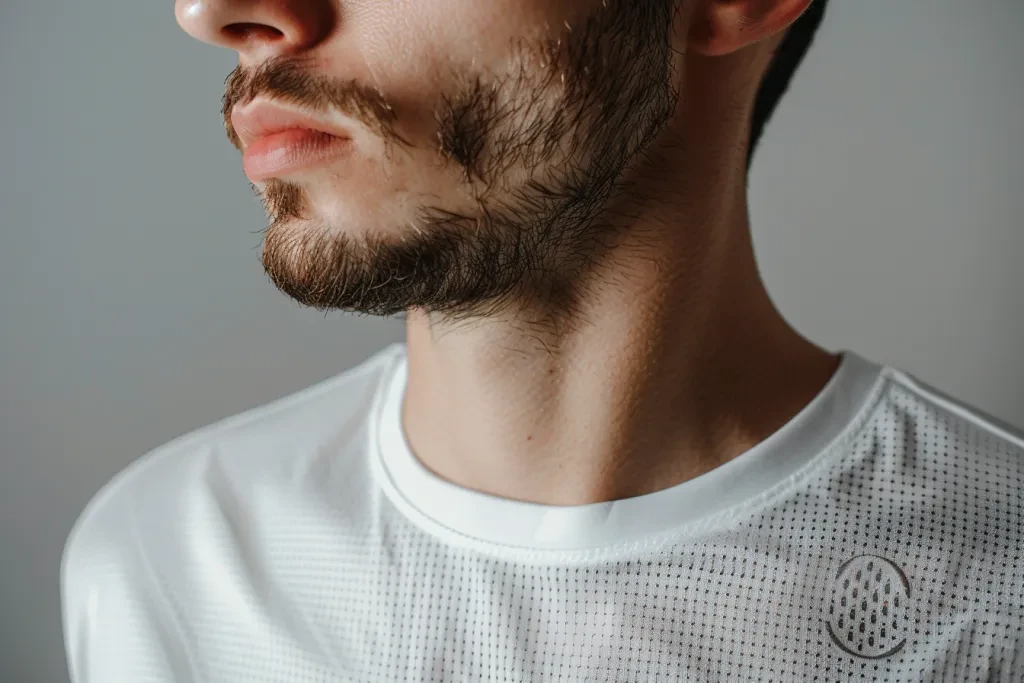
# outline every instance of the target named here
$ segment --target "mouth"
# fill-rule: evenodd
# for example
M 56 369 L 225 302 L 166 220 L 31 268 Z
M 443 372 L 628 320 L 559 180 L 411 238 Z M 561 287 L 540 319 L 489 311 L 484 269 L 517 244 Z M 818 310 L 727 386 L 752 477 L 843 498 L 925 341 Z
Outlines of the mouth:
M 243 170 L 251 181 L 258 182 L 325 165 L 351 152 L 354 144 L 349 133 L 331 122 L 273 102 L 259 99 L 232 110 L 230 120 L 243 152 Z

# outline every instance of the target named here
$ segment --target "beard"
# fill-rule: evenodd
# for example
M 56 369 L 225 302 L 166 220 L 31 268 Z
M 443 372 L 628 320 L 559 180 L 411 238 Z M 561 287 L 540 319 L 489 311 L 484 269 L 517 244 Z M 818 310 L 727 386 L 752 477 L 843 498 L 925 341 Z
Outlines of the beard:
M 263 242 L 262 263 L 272 283 L 299 303 L 313 308 L 385 316 L 416 309 L 454 319 L 492 315 L 499 310 L 534 305 L 570 309 L 586 272 L 594 266 L 622 224 L 607 218 L 609 204 L 625 185 L 623 175 L 668 123 L 677 102 L 671 37 L 675 0 L 607 0 L 604 7 L 558 40 L 512 44 L 509 73 L 460 75 L 435 111 L 438 159 L 444 166 L 455 167 L 473 199 L 470 211 L 426 205 L 417 208 L 413 229 L 353 235 L 311 214 L 302 185 L 270 179 L 258 193 L 271 220 Z M 230 139 L 239 144 L 227 118 L 233 105 L 261 94 L 319 108 L 332 107 L 365 124 L 390 146 L 410 145 L 397 133 L 396 116 L 382 95 L 352 82 L 337 82 L 305 73 L 291 60 L 273 60 L 251 71 L 236 70 L 228 79 L 223 105 Z

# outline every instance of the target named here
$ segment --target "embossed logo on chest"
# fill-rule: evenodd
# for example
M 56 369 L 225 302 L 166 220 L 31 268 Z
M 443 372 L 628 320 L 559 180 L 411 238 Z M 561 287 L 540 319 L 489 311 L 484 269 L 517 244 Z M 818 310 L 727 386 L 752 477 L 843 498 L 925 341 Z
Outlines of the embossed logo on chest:
M 830 604 L 825 616 L 831 638 L 845 652 L 858 657 L 873 659 L 888 657 L 900 651 L 906 643 L 907 624 L 910 596 L 910 585 L 903 571 L 892 561 L 879 556 L 865 554 L 850 559 L 839 570 L 833 584 Z

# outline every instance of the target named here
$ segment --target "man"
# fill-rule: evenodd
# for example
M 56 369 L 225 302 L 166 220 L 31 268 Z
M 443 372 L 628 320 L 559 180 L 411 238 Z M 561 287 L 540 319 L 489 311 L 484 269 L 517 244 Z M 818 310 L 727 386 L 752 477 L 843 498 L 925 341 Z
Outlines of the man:
M 799 335 L 776 311 L 759 278 L 751 244 L 745 195 L 750 149 L 823 14 L 810 0 L 352 0 L 177 0 L 177 20 L 192 36 L 239 52 L 223 102 L 226 129 L 270 215 L 262 262 L 279 289 L 312 308 L 386 315 L 407 312 L 407 339 L 357 368 L 283 400 L 200 430 L 150 454 L 117 477 L 88 507 L 68 542 L 62 576 L 69 667 L 76 683 L 315 681 L 1020 681 L 1024 675 L 1021 436 L 905 374 L 848 352 L 828 352 Z

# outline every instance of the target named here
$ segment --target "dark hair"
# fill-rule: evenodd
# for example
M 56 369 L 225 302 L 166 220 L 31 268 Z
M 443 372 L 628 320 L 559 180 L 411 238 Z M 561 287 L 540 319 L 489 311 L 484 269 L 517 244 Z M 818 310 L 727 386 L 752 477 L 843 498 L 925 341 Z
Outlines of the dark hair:
M 815 0 L 808 8 L 790 27 L 774 55 L 757 93 L 752 119 L 747 164 L 749 169 L 753 154 L 764 128 L 789 84 L 794 74 L 809 48 L 824 16 L 827 0 Z

